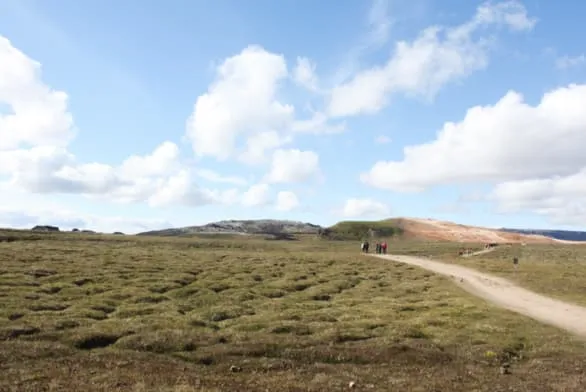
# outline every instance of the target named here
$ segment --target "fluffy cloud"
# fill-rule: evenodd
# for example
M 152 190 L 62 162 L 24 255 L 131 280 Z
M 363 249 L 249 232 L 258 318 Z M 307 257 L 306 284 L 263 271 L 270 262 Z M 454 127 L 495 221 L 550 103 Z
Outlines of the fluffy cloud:
M 151 154 L 144 156 L 133 155 L 126 159 L 122 164 L 120 169 L 123 174 L 128 177 L 137 176 L 152 176 L 163 175 L 178 168 L 179 166 L 179 149 L 177 145 L 169 141 L 165 141 L 157 147 L 155 149 Z
M 8 175 L 11 183 L 21 189 L 35 193 L 74 193 L 86 195 L 107 197 L 119 201 L 144 201 L 151 197 L 158 198 L 157 193 L 175 184 L 178 176 L 185 176 L 185 170 L 179 163 L 179 151 L 174 143 L 164 142 L 151 153 L 143 156 L 134 155 L 128 158 L 117 167 L 100 163 L 81 163 L 76 160 L 75 156 L 63 148 L 46 146 L 6 151 L 0 151 L 0 174 Z
M 513 0 L 495 4 L 485 3 L 478 7 L 473 18 L 464 24 L 450 28 L 433 26 L 423 30 L 413 42 L 401 41 L 397 43 L 393 54 L 384 65 L 371 68 L 357 74 L 349 81 L 334 88 L 331 93 L 327 113 L 332 116 L 346 116 L 376 113 L 385 106 L 389 95 L 398 92 L 429 97 L 433 97 L 442 86 L 452 81 L 465 77 L 474 71 L 485 67 L 488 61 L 488 40 L 484 38 L 475 38 L 474 34 L 491 25 L 504 25 L 513 30 L 527 30 L 533 27 L 535 20 L 529 18 L 522 4 Z
M 296 66 L 293 73 L 293 77 L 296 82 L 300 85 L 310 90 L 314 91 L 318 91 L 318 81 L 317 76 L 315 72 L 316 66 L 314 62 L 309 59 L 305 57 L 298 57 Z
M 276 207 L 277 210 L 287 212 L 296 209 L 300 204 L 299 200 L 297 196 L 294 192 L 290 191 L 280 191 L 277 196 Z
M 583 226 L 586 219 L 586 167 L 576 173 L 568 176 L 540 179 L 533 179 L 518 181 L 510 181 L 498 184 L 488 197 L 488 199 L 498 203 L 498 210 L 503 213 L 534 212 L 544 216 L 554 223 L 570 225 Z
M 519 1 L 515 0 L 507 0 L 496 4 L 488 1 L 479 6 L 474 19 L 472 22 L 471 27 L 475 27 L 476 24 L 484 25 L 493 24 L 498 24 L 505 25 L 515 31 L 519 31 L 532 30 L 538 19 L 527 16 L 527 11 L 523 4 Z
M 74 134 L 72 117 L 67 108 L 67 94 L 61 91 L 52 90 L 41 81 L 40 76 L 41 67 L 39 63 L 31 59 L 14 47 L 8 39 L 0 36 L 0 107 L 3 105 L 10 109 L 8 113 L 0 113 L 0 150 L 17 148 L 23 145 L 30 146 L 42 146 L 47 145 L 63 147 L 73 138 Z
M 73 119 L 67 108 L 67 94 L 53 90 L 42 82 L 39 64 L 12 46 L 8 40 L 0 36 L 0 104 L 10 109 L 9 113 L 0 112 L 0 180 L 14 188 L 35 194 L 66 193 L 119 202 L 146 202 L 152 206 L 160 206 L 180 204 L 191 206 L 218 204 L 250 203 L 251 191 L 243 194 L 236 189 L 218 190 L 204 189 L 197 186 L 196 177 L 215 182 L 232 184 L 238 186 L 246 185 L 246 181 L 238 177 L 222 176 L 210 170 L 200 168 L 194 170 L 181 161 L 178 145 L 166 140 L 148 154 L 130 156 L 118 165 L 90 162 L 81 162 L 66 148 L 75 135 Z M 212 94 L 201 97 L 204 106 L 218 109 L 217 117 L 203 116 L 203 120 L 217 121 L 221 129 L 222 124 L 230 126 L 241 121 L 248 122 L 248 126 L 276 124 L 291 113 L 292 108 L 271 101 L 277 79 L 286 77 L 286 67 L 281 57 L 269 54 L 252 46 L 235 58 L 227 60 L 220 69 L 220 75 L 225 79 L 212 86 Z M 268 131 L 256 135 L 267 149 L 281 146 Z M 244 117 L 234 119 L 221 115 L 223 110 L 238 115 L 244 113 Z M 232 104 L 243 104 L 235 113 Z M 261 155 L 262 151 L 253 150 L 251 155 Z M 272 109 L 264 113 L 263 104 Z M 260 74 L 257 67 L 266 66 Z M 247 96 L 251 90 L 257 95 Z
M 583 148 L 586 144 L 586 85 L 571 85 L 546 93 L 537 106 L 527 105 L 520 94 L 510 91 L 494 105 L 474 107 L 468 110 L 463 120 L 457 123 L 447 122 L 438 133 L 437 138 L 429 143 L 405 147 L 403 161 L 382 161 L 375 164 L 369 172 L 362 174 L 361 179 L 372 186 L 401 191 L 420 191 L 433 185 L 470 182 L 520 180 L 572 175 L 586 166 L 586 156 Z
M 405 147 L 403 161 L 378 162 L 369 171 L 361 176 L 362 180 L 372 186 L 397 191 L 422 191 L 434 185 L 464 183 L 496 183 L 495 188 L 485 200 L 496 202 L 499 212 L 533 212 L 544 216 L 556 224 L 582 224 L 586 219 L 586 158 L 582 148 L 586 143 L 586 85 L 573 84 L 547 92 L 535 107 L 525 103 L 521 94 L 510 91 L 494 105 L 473 107 L 468 110 L 463 120 L 457 123 L 446 123 L 438 133 L 436 139 L 424 144 Z
M 208 169 L 198 169 L 194 172 L 197 176 L 211 182 L 222 183 L 226 183 L 235 185 L 240 186 L 248 185 L 248 181 L 246 179 L 236 176 L 225 176 L 218 173 L 212 170 Z
M 371 199 L 363 198 L 365 199 L 351 198 L 346 201 L 341 211 L 342 216 L 349 218 L 366 217 L 375 217 L 383 219 L 390 214 L 390 208 L 385 204 Z
M 109 197 L 118 196 L 118 199 L 125 202 L 130 202 L 141 201 L 145 198 L 151 206 L 158 207 L 181 204 L 191 206 L 197 206 L 218 203 L 224 200 L 225 195 L 216 191 L 201 189 L 195 186 L 191 173 L 188 169 L 183 169 L 167 177 L 161 178 L 154 182 L 143 182 L 128 188 L 130 192 L 123 192 L 120 196 L 120 191 L 117 192 L 113 191 L 109 192 Z M 230 201 L 230 192 L 227 197 Z
M 320 112 L 314 112 L 309 119 L 295 119 L 295 109 L 292 105 L 280 102 L 277 97 L 280 86 L 290 77 L 297 83 L 315 92 L 318 90 L 314 63 L 307 58 L 299 57 L 292 74 L 290 74 L 284 56 L 269 52 L 259 46 L 249 46 L 238 54 L 228 58 L 218 67 L 216 78 L 206 93 L 197 98 L 193 113 L 187 121 L 186 135 L 191 142 L 194 152 L 201 157 L 211 157 L 221 160 L 237 157 L 241 162 L 249 164 L 260 164 L 266 161 L 266 154 L 291 142 L 296 133 L 312 133 L 317 134 L 341 132 L 345 127 L 344 123 L 328 124 L 329 117 Z
M 296 183 L 305 181 L 313 177 L 319 173 L 319 157 L 314 151 L 301 151 L 297 149 L 284 150 L 280 149 L 274 152 L 272 159 L 270 170 L 267 176 L 267 181 L 273 183 Z
M 329 119 L 324 113 L 318 112 L 314 112 L 311 118 L 304 120 L 298 120 L 293 123 L 291 127 L 292 131 L 297 133 L 314 134 L 335 134 L 343 132 L 347 126 L 343 121 L 335 124 L 328 123 Z
M 0 227 L 7 227 L 23 229 L 29 229 L 37 225 L 53 225 L 58 227 L 62 230 L 70 230 L 74 228 L 91 230 L 102 232 L 111 233 L 117 231 L 121 231 L 127 234 L 134 234 L 138 232 L 173 227 L 172 223 L 165 220 L 155 219 L 141 219 L 118 217 L 107 217 L 88 214 L 81 214 L 64 208 L 54 209 L 40 209 L 32 206 L 25 209 L 16 209 L 0 208 Z
M 20 191 L 0 183 L 0 227 L 8 227 L 28 229 L 36 225 L 55 225 L 65 230 L 69 230 L 73 228 L 86 229 L 104 232 L 121 231 L 125 233 L 134 233 L 149 230 L 160 229 L 174 226 L 165 219 L 157 219 L 132 216 L 121 217 L 73 210 L 68 206 L 49 200 L 43 195 Z
M 270 203 L 271 200 L 270 187 L 268 184 L 255 184 L 250 187 L 243 195 L 242 200 L 242 204 L 247 207 L 253 207 L 264 206 Z
M 271 53 L 258 46 L 249 46 L 240 53 L 227 59 L 218 67 L 216 80 L 210 87 L 207 93 L 200 96 L 195 103 L 194 111 L 187 124 L 187 135 L 191 140 L 194 152 L 199 155 L 226 159 L 234 154 L 239 136 L 249 137 L 259 132 L 280 131 L 292 121 L 294 108 L 277 100 L 276 93 L 279 82 L 288 76 L 287 66 L 283 56 Z
M 250 136 L 246 142 L 246 150 L 240 154 L 239 158 L 241 162 L 253 165 L 263 164 L 267 162 L 266 152 L 290 143 L 293 138 L 289 135 L 282 135 L 275 131 L 268 131 L 264 132 L 259 132 Z
M 165 184 L 165 176 L 172 175 L 180 169 L 178 148 L 174 143 L 164 142 L 150 154 L 142 156 L 131 156 L 118 167 L 100 163 L 80 163 L 66 147 L 75 135 L 73 120 L 67 109 L 67 96 L 64 92 L 52 90 L 42 82 L 39 64 L 11 45 L 10 41 L 0 36 L 0 101 L 12 112 L 0 114 L 0 178 L 7 179 L 13 186 L 34 193 L 75 193 L 98 196 L 107 195 L 114 199 L 145 200 L 157 193 Z

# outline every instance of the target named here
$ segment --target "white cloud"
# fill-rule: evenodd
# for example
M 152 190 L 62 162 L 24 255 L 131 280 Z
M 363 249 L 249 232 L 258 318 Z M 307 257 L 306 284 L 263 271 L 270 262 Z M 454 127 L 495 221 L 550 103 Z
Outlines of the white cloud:
M 179 149 L 177 145 L 169 141 L 165 141 L 157 147 L 155 149 L 151 154 L 144 156 L 132 155 L 123 162 L 121 166 L 121 170 L 125 176 L 152 176 L 163 175 L 179 167 Z
M 235 177 L 223 177 L 212 171 L 200 169 L 194 172 L 179 162 L 174 143 L 164 142 L 151 153 L 143 156 L 133 155 L 117 166 L 98 163 L 79 163 L 74 156 L 62 148 L 50 147 L 36 147 L 26 150 L 0 151 L 0 175 L 7 175 L 12 187 L 33 193 L 46 194 L 54 193 L 69 194 L 77 194 L 92 198 L 124 203 L 136 203 L 145 202 L 154 207 L 177 205 L 198 206 L 212 204 L 235 204 L 242 195 L 237 189 L 219 190 L 200 188 L 194 178 L 197 175 L 211 180 L 245 186 L 245 180 Z
M 266 131 L 254 134 L 249 137 L 246 143 L 246 148 L 244 152 L 240 154 L 239 159 L 241 162 L 253 165 L 263 164 L 267 161 L 266 152 L 282 146 L 292 142 L 292 136 L 285 136 L 274 131 Z
M 336 117 L 375 113 L 382 109 L 387 103 L 388 96 L 394 93 L 403 92 L 409 95 L 416 95 L 432 98 L 442 86 L 450 82 L 467 76 L 474 71 L 485 67 L 488 62 L 489 41 L 483 37 L 475 39 L 474 33 L 491 25 L 505 25 L 514 30 L 526 30 L 533 27 L 535 20 L 529 19 L 523 5 L 516 1 L 507 1 L 496 4 L 486 3 L 478 7 L 474 17 L 464 24 L 450 28 L 433 26 L 423 30 L 413 42 L 397 41 L 394 53 L 386 64 L 365 70 L 355 75 L 350 81 L 334 88 L 331 93 L 327 113 Z
M 551 178 L 510 181 L 498 184 L 487 198 L 497 203 L 500 212 L 508 213 L 525 212 L 533 212 L 544 216 L 554 223 L 559 224 L 583 226 L 586 219 L 586 167 L 574 174 L 563 177 L 558 176 Z
M 342 216 L 349 218 L 364 217 L 377 217 L 384 220 L 390 213 L 390 208 L 386 204 L 367 198 L 360 199 L 356 198 L 350 198 L 345 203 L 341 212 Z
M 375 143 L 380 144 L 387 144 L 391 142 L 392 140 L 391 138 L 385 135 L 380 135 L 375 138 Z
M 581 66 L 586 65 L 586 56 L 583 54 L 578 56 L 563 56 L 556 59 L 556 67 L 563 70 L 567 69 Z
M 0 151 L 0 174 L 8 175 L 13 185 L 33 193 L 73 193 L 106 197 L 122 201 L 142 201 L 159 191 L 161 187 L 166 187 L 169 180 L 179 173 L 186 170 L 178 162 L 178 150 L 175 144 L 168 142 L 164 142 L 151 153 L 143 156 L 134 155 L 128 158 L 117 167 L 100 163 L 78 163 L 74 155 L 63 148 L 48 146 L 6 151 Z
M 296 82 L 300 85 L 310 90 L 314 91 L 318 91 L 318 78 L 315 71 L 316 67 L 316 64 L 308 58 L 304 57 L 298 57 L 296 66 L 293 73 L 293 77 Z
M 298 120 L 293 123 L 291 128 L 293 132 L 299 133 L 312 134 L 318 135 L 321 134 L 335 134 L 343 132 L 345 130 L 346 126 L 344 122 L 342 122 L 335 124 L 329 124 L 328 122 L 329 118 L 323 113 L 319 112 L 314 112 L 312 117 L 308 119 L 304 120 Z
M 287 66 L 283 56 L 271 53 L 258 46 L 249 46 L 237 55 L 226 59 L 217 69 L 217 78 L 206 93 L 197 98 L 193 113 L 187 122 L 187 136 L 191 140 L 194 152 L 200 156 L 209 156 L 227 160 L 235 151 L 237 140 L 240 136 L 248 137 L 258 132 L 279 131 L 291 123 L 294 110 L 292 106 L 280 103 L 276 98 L 277 84 L 288 76 Z
M 67 108 L 67 94 L 62 91 L 56 91 L 51 89 L 42 82 L 40 75 L 41 67 L 39 63 L 31 59 L 13 46 L 9 40 L 0 35 L 0 104 L 9 108 L 9 113 L 0 113 L 0 149 L 14 149 L 23 145 L 34 146 L 49 145 L 63 147 L 74 137 L 73 120 Z
M 305 57 L 298 58 L 292 76 L 289 72 L 283 55 L 271 53 L 259 46 L 249 46 L 236 55 L 228 58 L 218 67 L 216 78 L 206 93 L 198 97 L 194 106 L 194 110 L 187 122 L 186 136 L 191 142 L 194 152 L 199 156 L 225 160 L 236 157 L 241 162 L 252 165 L 263 164 L 266 160 L 265 154 L 292 142 L 295 133 L 312 133 L 317 134 L 338 132 L 344 129 L 344 124 L 328 124 L 328 117 L 316 111 L 310 119 L 295 119 L 295 109 L 292 105 L 280 102 L 277 98 L 279 87 L 291 76 L 295 81 L 316 92 L 318 80 L 315 72 L 315 64 Z
M 103 199 L 119 202 L 145 202 L 154 207 L 180 204 L 192 206 L 211 204 L 233 204 L 241 201 L 242 195 L 237 189 L 217 190 L 200 188 L 194 179 L 196 175 L 210 181 L 246 186 L 246 181 L 238 177 L 222 176 L 210 170 L 198 168 L 195 172 L 181 161 L 179 148 L 174 142 L 164 141 L 149 154 L 130 156 L 118 165 L 95 162 L 81 162 L 67 148 L 75 134 L 73 130 L 73 119 L 67 109 L 67 95 L 63 92 L 53 90 L 42 82 L 40 72 L 40 64 L 12 46 L 8 40 L 0 36 L 0 105 L 5 106 L 12 112 L 0 114 L 0 179 L 4 185 L 9 184 L 13 190 L 21 190 L 35 194 L 77 194 L 96 199 Z M 229 94 L 249 89 L 256 95 L 249 96 L 258 104 L 273 105 L 274 111 L 259 121 L 269 120 L 278 115 L 279 110 L 286 115 L 290 108 L 269 102 L 275 80 L 286 75 L 286 67 L 279 56 L 270 55 L 254 46 L 244 51 L 244 57 L 228 59 L 220 68 L 220 73 L 226 80 L 213 85 L 213 91 L 227 100 L 228 111 L 233 100 L 247 102 Z M 253 120 L 263 116 L 262 107 L 244 106 L 239 109 L 246 111 L 246 116 L 235 120 Z M 273 75 L 259 74 L 256 67 L 264 63 Z M 251 56 L 260 58 L 260 61 L 250 60 Z
M 68 206 L 52 201 L 45 196 L 21 191 L 0 183 L 0 227 L 7 227 L 25 229 L 29 229 L 36 225 L 54 225 L 59 227 L 63 230 L 70 230 L 74 228 L 94 230 L 101 232 L 109 232 L 120 231 L 130 234 L 142 231 L 173 227 L 171 223 L 164 219 L 135 217 L 131 216 L 110 216 L 106 214 L 88 213 L 84 211 L 77 211 Z
M 86 229 L 99 232 L 110 233 L 118 231 L 128 234 L 133 234 L 145 231 L 167 228 L 173 226 L 170 222 L 160 219 L 142 219 L 114 216 L 101 216 L 76 212 L 63 208 L 57 209 L 43 209 L 26 207 L 26 209 L 11 209 L 0 207 L 0 227 L 7 227 L 21 229 L 29 229 L 37 225 L 50 225 L 59 227 L 63 231 L 68 231 L 74 228 L 82 230 Z
M 389 15 L 389 0 L 374 0 L 369 10 L 367 20 L 369 28 L 369 32 L 365 43 L 370 46 L 380 46 L 385 44 L 388 40 L 390 31 L 391 23 Z
M 584 149 L 586 142 L 586 85 L 570 85 L 545 94 L 538 105 L 532 106 L 524 102 L 520 94 L 510 91 L 494 105 L 474 107 L 468 110 L 463 120 L 457 123 L 447 122 L 439 132 L 435 140 L 423 144 L 405 147 L 403 161 L 382 161 L 375 164 L 369 172 L 362 174 L 361 179 L 372 186 L 401 191 L 420 191 L 431 186 L 443 184 L 520 180 L 572 175 L 586 166 L 586 156 Z
M 500 24 L 505 25 L 513 30 L 520 31 L 532 30 L 537 22 L 537 18 L 528 16 L 527 11 L 523 4 L 519 1 L 515 0 L 508 0 L 495 4 L 488 1 L 479 6 L 475 18 L 475 22 L 479 24 Z
M 276 209 L 280 211 L 289 211 L 293 210 L 299 206 L 300 204 L 299 200 L 297 196 L 294 192 L 290 191 L 280 191 L 277 196 Z
M 270 169 L 267 175 L 267 181 L 273 183 L 297 183 L 306 181 L 313 177 L 319 173 L 319 157 L 314 151 L 301 151 L 297 149 L 286 150 L 280 149 L 275 151 L 273 155 Z
M 255 184 L 250 187 L 242 196 L 242 204 L 247 207 L 253 207 L 264 206 L 270 203 L 271 200 L 270 187 L 268 184 Z
M 10 41 L 0 36 L 0 102 L 9 107 L 12 113 L 0 115 L 0 176 L 9 180 L 12 186 L 34 193 L 75 193 L 124 200 L 140 201 L 145 200 L 157 193 L 167 180 L 167 176 L 173 175 L 181 168 L 178 148 L 174 143 L 164 142 L 148 155 L 130 157 L 117 167 L 101 163 L 80 163 L 72 153 L 67 150 L 67 146 L 74 136 L 73 119 L 67 109 L 67 96 L 64 92 L 56 91 L 45 85 L 41 79 L 40 64 L 12 46 Z
M 242 177 L 234 176 L 225 176 L 218 173 L 212 170 L 208 169 L 198 169 L 194 172 L 197 176 L 211 182 L 222 183 L 226 183 L 241 186 L 247 185 L 248 181 Z

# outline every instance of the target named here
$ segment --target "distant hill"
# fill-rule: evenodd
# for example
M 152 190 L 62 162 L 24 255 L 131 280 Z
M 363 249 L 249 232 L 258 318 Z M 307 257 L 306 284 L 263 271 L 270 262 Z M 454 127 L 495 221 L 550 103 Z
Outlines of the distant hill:
M 444 241 L 470 243 L 558 243 L 564 240 L 575 241 L 586 241 L 586 233 L 543 230 L 496 229 L 472 226 L 431 219 L 407 218 L 393 218 L 379 221 L 341 221 L 330 227 L 323 227 L 315 224 L 295 221 L 266 219 L 256 220 L 227 220 L 201 225 L 144 232 L 137 234 L 143 236 L 234 235 L 261 235 L 270 236 L 274 239 L 293 239 L 292 236 L 300 234 L 311 235 L 317 235 L 323 238 L 335 240 L 354 240 L 359 241 L 367 238 L 404 239 L 431 241 Z M 581 233 L 583 237 L 573 233 Z M 555 233 L 560 233 L 556 238 Z
M 465 225 L 432 219 L 406 218 L 395 218 L 378 221 L 348 221 L 340 222 L 325 230 L 326 235 L 333 239 L 357 239 L 382 237 L 383 238 L 395 238 L 430 241 L 444 241 L 468 243 L 550 243 L 557 242 L 557 239 L 534 233 L 517 233 L 488 228 Z
M 507 232 L 525 234 L 533 234 L 540 235 L 560 240 L 571 241 L 586 241 L 586 232 L 582 231 L 560 230 L 552 230 L 530 229 L 519 229 L 503 228 L 499 230 Z
M 281 220 L 263 219 L 261 220 L 228 220 L 216 222 L 198 226 L 192 226 L 180 228 L 173 228 L 140 233 L 137 235 L 164 236 L 177 236 L 199 234 L 221 234 L 254 235 L 297 234 L 318 234 L 323 228 L 318 225 L 295 221 Z
M 402 235 L 404 231 L 396 219 L 386 219 L 388 220 L 374 221 L 341 221 L 330 227 L 322 230 L 321 235 L 330 239 L 347 240 L 362 240 L 367 238 L 398 237 Z

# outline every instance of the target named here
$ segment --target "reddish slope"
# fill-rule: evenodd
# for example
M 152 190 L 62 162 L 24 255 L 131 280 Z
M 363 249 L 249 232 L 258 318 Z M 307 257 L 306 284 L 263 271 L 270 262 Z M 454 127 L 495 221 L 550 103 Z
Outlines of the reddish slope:
M 562 241 L 547 237 L 538 235 L 529 235 L 505 232 L 495 229 L 463 225 L 450 222 L 441 221 L 430 219 L 404 218 L 393 219 L 404 231 L 404 236 L 407 238 L 442 241 L 465 242 L 498 243 L 567 243 L 567 241 Z

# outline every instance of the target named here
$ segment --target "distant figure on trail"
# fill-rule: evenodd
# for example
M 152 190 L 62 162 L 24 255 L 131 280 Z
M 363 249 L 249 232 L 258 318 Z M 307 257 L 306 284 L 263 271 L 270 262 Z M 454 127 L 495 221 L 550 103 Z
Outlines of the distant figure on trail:
M 387 252 L 387 243 L 385 240 L 381 245 L 383 255 L 384 254 L 388 253 Z
M 376 254 L 380 254 L 381 252 L 381 247 L 380 242 L 377 241 L 376 244 Z
M 364 241 L 363 243 L 362 241 L 361 248 L 362 252 L 367 253 L 368 253 L 369 249 L 369 245 L 368 241 Z

